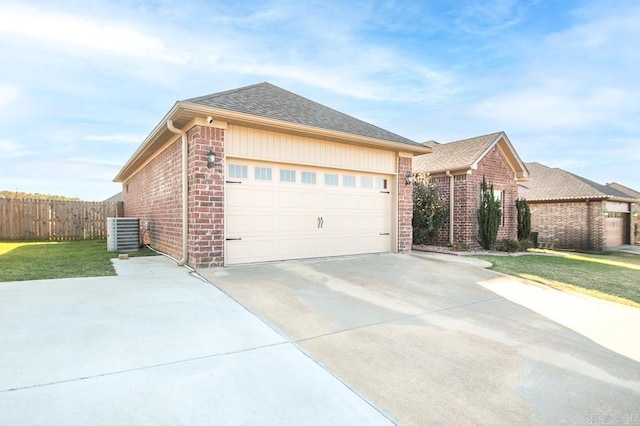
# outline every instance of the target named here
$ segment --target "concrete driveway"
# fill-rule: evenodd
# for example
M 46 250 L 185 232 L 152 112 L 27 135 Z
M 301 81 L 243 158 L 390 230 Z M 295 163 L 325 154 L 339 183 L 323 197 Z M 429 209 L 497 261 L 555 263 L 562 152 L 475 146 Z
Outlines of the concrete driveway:
M 386 254 L 267 264 L 200 271 L 205 277 L 257 315 L 289 341 L 293 342 L 348 386 L 377 407 L 396 423 L 411 424 L 640 424 L 640 363 L 602 346 L 584 335 L 557 322 L 572 317 L 573 301 L 555 298 L 560 294 L 519 291 L 531 287 L 514 279 L 511 287 L 503 276 L 481 268 L 472 260 L 446 256 Z M 638 334 L 637 308 L 624 314 L 631 321 L 618 338 L 624 339 Z M 545 316 L 523 306 L 534 302 L 544 309 L 546 300 L 550 306 Z M 574 311 L 578 319 L 589 315 L 588 307 Z M 555 321 L 548 318 L 549 314 L 563 311 Z
M 119 277 L 107 277 L 0 283 L 0 425 L 62 424 L 67 425 L 116 425 L 120 424 L 151 425 L 325 424 L 392 424 L 387 418 L 361 397 L 238 304 L 210 284 L 192 276 L 163 256 L 116 261 Z

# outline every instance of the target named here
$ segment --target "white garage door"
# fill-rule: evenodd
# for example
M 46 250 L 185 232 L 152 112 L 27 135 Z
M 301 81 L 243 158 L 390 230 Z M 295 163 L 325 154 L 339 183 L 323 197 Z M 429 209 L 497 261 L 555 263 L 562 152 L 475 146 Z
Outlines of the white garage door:
M 229 265 L 255 262 L 390 251 L 391 245 L 391 194 L 389 188 L 389 176 L 282 164 L 252 162 L 240 160 L 227 159 L 225 227 L 225 263 Z

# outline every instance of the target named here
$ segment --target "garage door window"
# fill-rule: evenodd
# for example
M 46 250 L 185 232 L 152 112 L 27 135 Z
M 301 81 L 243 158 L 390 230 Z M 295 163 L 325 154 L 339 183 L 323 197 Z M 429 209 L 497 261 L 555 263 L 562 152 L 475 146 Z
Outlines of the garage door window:
M 228 176 L 231 178 L 247 179 L 247 166 L 243 165 L 229 164 L 228 167 Z
M 304 184 L 316 184 L 316 173 L 314 172 L 308 172 L 302 171 L 301 174 L 301 182 Z
M 361 177 L 360 180 L 360 184 L 361 188 L 368 189 L 372 189 L 373 187 L 373 179 L 370 177 Z
M 296 172 L 293 170 L 286 170 L 282 169 L 284 170 L 280 170 L 280 181 L 283 182 L 296 182 Z
M 356 180 L 355 176 L 345 175 L 343 175 L 342 178 L 343 178 L 342 181 L 343 187 L 355 187 L 356 185 Z
M 268 181 L 272 180 L 272 170 L 271 168 L 259 167 L 255 167 L 255 179 L 258 180 L 268 180 Z
M 325 179 L 325 185 L 336 186 L 338 185 L 338 175 L 336 174 L 326 174 L 324 175 Z
M 387 189 L 387 179 L 377 178 L 376 179 L 376 189 Z

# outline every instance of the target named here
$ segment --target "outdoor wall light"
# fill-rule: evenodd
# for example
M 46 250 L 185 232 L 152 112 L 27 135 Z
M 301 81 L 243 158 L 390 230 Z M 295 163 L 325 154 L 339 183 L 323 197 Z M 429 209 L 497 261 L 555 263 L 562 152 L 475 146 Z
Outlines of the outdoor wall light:
M 607 217 L 609 216 L 609 212 L 606 210 L 604 210 L 602 214 L 604 216 L 602 217 Z
M 409 185 L 413 183 L 414 179 L 411 173 L 409 172 L 408 172 L 405 178 L 405 185 Z
M 207 164 L 207 168 L 211 168 L 215 165 L 214 164 L 216 157 L 215 153 L 211 150 L 210 150 L 207 155 L 207 160 L 208 158 Z

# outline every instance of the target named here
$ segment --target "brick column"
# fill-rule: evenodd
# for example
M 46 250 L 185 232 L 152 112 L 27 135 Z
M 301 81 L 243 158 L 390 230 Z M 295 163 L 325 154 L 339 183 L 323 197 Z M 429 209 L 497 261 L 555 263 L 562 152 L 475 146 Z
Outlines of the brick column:
M 200 268 L 222 266 L 224 261 L 224 141 L 225 129 L 197 125 L 187 132 L 189 147 L 189 236 L 188 243 L 189 259 L 188 264 L 193 267 Z M 213 168 L 207 168 L 207 154 L 211 150 L 215 153 L 216 159 Z
M 402 253 L 411 252 L 412 244 L 412 227 L 413 205 L 413 184 L 406 185 L 406 175 L 412 173 L 412 157 L 408 154 L 400 153 L 398 157 L 397 177 L 398 211 L 397 246 L 397 252 Z

